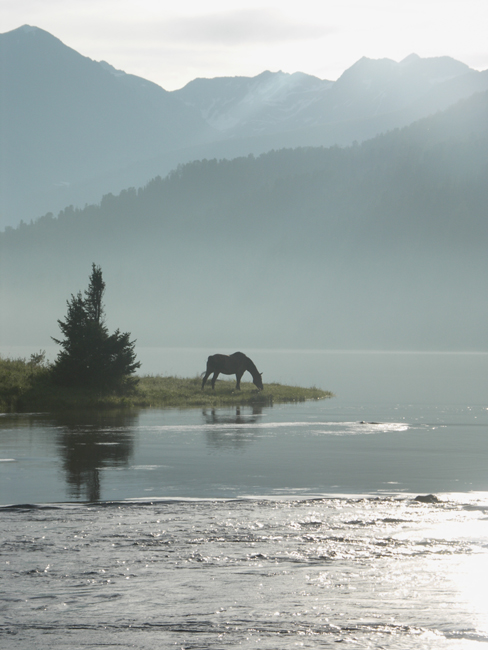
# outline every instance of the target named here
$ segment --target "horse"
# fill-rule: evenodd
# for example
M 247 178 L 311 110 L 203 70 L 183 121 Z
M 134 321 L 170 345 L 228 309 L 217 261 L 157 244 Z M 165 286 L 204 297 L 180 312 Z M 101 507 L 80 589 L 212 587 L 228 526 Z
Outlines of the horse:
M 211 381 L 212 389 L 214 389 L 217 378 L 220 373 L 227 375 L 236 375 L 236 390 L 240 390 L 240 381 L 243 374 L 247 371 L 252 375 L 253 381 L 258 390 L 263 390 L 263 384 L 261 375 L 254 364 L 251 359 L 241 352 L 236 352 L 230 355 L 216 354 L 208 357 L 206 371 L 202 383 L 202 391 L 208 378 L 213 373 Z

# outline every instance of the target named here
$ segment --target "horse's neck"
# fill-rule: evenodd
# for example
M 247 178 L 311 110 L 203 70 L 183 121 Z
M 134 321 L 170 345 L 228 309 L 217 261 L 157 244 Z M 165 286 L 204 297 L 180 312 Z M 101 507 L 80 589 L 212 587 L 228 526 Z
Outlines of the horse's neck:
M 254 379 L 260 375 L 258 374 L 260 374 L 255 365 L 252 361 L 251 359 L 247 358 L 246 365 L 246 370 L 248 370 L 251 374 L 253 378 Z

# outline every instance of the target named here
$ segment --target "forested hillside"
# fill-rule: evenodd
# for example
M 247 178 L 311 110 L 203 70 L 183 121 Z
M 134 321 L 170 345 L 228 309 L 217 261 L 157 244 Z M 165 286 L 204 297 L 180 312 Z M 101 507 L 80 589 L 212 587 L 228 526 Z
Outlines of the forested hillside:
M 442 113 L 357 146 L 274 151 L 260 156 L 218 161 L 205 160 L 181 166 L 164 179 L 157 178 L 141 189 L 128 189 L 118 196 L 106 195 L 100 205 L 78 210 L 69 207 L 57 217 L 50 215 L 0 235 L 1 291 L 6 310 L 2 311 L 0 336 L 4 344 L 46 345 L 57 332 L 56 320 L 64 314 L 66 299 L 82 286 L 93 261 L 102 267 L 107 284 L 106 309 L 110 323 L 130 332 L 139 344 L 161 346 L 359 348 L 394 349 L 486 349 L 488 270 L 487 244 L 488 166 L 488 93 L 475 96 Z

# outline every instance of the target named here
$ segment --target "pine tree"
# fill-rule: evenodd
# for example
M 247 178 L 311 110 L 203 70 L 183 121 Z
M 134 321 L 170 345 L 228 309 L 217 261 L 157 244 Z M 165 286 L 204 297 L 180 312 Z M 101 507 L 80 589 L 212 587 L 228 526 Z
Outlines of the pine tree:
M 103 323 L 103 319 L 104 307 L 102 302 L 103 294 L 105 290 L 105 282 L 103 281 L 101 269 L 94 264 L 92 266 L 92 272 L 88 289 L 85 292 L 85 306 L 88 318 L 98 324 Z
M 134 388 L 137 380 L 131 376 L 140 366 L 134 351 L 135 341 L 130 341 L 130 333 L 121 333 L 118 329 L 110 336 L 104 321 L 104 308 L 102 300 L 105 288 L 101 268 L 93 264 L 89 285 L 83 296 L 81 292 L 71 296 L 71 300 L 67 301 L 67 314 L 64 321 L 58 321 L 64 340 L 52 339 L 62 348 L 53 366 L 53 378 L 56 383 L 67 386 L 93 389 L 106 392 L 111 391 L 126 392 Z

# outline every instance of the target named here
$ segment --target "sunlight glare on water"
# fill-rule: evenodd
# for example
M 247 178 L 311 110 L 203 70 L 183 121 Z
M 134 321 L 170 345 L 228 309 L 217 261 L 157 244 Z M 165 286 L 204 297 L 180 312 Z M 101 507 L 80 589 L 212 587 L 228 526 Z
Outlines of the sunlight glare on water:
M 488 637 L 488 592 L 486 584 L 488 573 L 488 517 L 486 507 L 480 506 L 483 516 L 479 516 L 480 500 L 471 495 L 471 516 L 467 518 L 461 518 L 445 527 L 439 526 L 435 534 L 448 537 L 473 548 L 472 553 L 462 555 L 456 558 L 450 570 L 451 576 L 458 592 L 460 601 L 472 615 L 474 623 L 481 635 Z M 457 497 L 462 499 L 462 494 Z M 486 495 L 484 501 L 486 506 Z
M 487 562 L 486 509 L 445 495 L 441 504 L 420 504 L 412 498 L 360 498 L 174 501 L 65 506 L 47 509 L 5 509 L 1 510 L 4 570 L 2 580 L 4 622 L 0 629 L 2 648 L 53 648 L 70 637 L 70 648 L 113 645 L 138 648 L 178 646 L 182 648 L 249 647 L 275 648 L 314 647 L 342 642 L 343 647 L 447 649 L 467 648 L 488 640 L 486 629 L 486 599 L 478 599 Z M 467 531 L 460 538 L 459 527 Z

